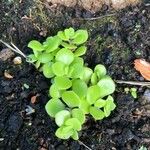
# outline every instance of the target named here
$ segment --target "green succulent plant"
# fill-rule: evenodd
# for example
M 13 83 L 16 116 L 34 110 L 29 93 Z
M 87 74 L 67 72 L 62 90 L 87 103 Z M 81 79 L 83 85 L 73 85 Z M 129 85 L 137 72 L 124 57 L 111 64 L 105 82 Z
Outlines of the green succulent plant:
M 85 54 L 87 50 L 85 43 L 88 38 L 88 32 L 85 30 L 79 30 L 75 31 L 72 27 L 63 31 L 59 31 L 56 36 L 52 36 L 47 38 L 45 42 L 41 43 L 35 40 L 29 41 L 28 47 L 32 49 L 33 53 L 28 56 L 27 61 L 35 64 L 35 67 L 42 71 L 45 77 L 51 79 L 51 85 L 49 91 L 50 100 L 46 104 L 45 108 L 49 116 L 55 119 L 55 121 L 58 127 L 55 134 L 58 138 L 65 139 L 72 138 L 75 140 L 79 140 L 78 132 L 82 129 L 82 125 L 85 123 L 87 114 L 92 116 L 96 120 L 101 120 L 104 118 L 109 116 L 116 106 L 113 97 L 109 94 L 112 94 L 115 90 L 115 85 L 112 79 L 107 74 L 106 67 L 100 64 L 95 66 L 94 70 L 86 66 L 83 59 L 81 56 Z

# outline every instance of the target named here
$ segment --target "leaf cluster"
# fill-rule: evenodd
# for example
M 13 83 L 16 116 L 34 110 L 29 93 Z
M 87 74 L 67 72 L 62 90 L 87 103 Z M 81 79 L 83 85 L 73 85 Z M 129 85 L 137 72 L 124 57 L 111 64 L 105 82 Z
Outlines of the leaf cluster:
M 99 64 L 95 66 L 94 70 L 91 69 L 84 64 L 84 60 L 80 56 L 84 55 L 87 49 L 85 43 L 88 38 L 88 34 L 86 30 L 79 30 L 75 31 L 72 27 L 63 31 L 59 31 L 56 36 L 52 37 L 48 37 L 45 42 L 41 43 L 35 40 L 31 41 L 28 45 L 33 51 L 33 54 L 28 56 L 28 61 L 34 63 L 36 67 L 40 69 L 43 73 L 45 77 L 50 78 L 52 84 L 49 90 L 49 95 L 51 98 L 46 105 L 45 108 L 47 112 L 51 117 L 55 118 L 55 121 L 59 128 L 58 128 L 56 132 L 56 136 L 62 139 L 67 139 L 71 137 L 75 140 L 78 140 L 78 133 L 82 128 L 83 123 L 86 121 L 86 115 L 90 114 L 96 120 L 100 120 L 110 115 L 112 110 L 114 110 L 116 106 L 113 99 L 111 95 L 115 90 L 115 85 L 111 77 L 107 75 L 106 69 L 103 65 Z

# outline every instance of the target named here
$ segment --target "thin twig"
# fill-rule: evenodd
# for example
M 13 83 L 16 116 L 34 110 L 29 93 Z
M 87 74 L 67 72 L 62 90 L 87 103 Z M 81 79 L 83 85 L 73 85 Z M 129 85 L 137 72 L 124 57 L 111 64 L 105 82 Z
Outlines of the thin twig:
M 13 45 L 11 46 L 7 43 L 1 40 L 0 41 L 0 42 L 4 44 L 5 46 L 9 48 L 13 51 L 21 55 L 25 58 L 26 58 L 26 55 L 19 50 L 12 42 L 11 44 Z M 12 48 L 12 46 L 13 46 L 13 47 Z
M 90 18 L 74 18 L 80 20 L 85 20 L 89 21 L 101 19 L 105 17 L 109 17 L 117 15 L 115 14 L 117 13 L 113 13 L 111 14 L 107 14 L 102 16 Z
M 128 84 L 133 85 L 146 86 L 150 86 L 150 82 L 145 82 L 131 81 L 127 81 L 119 80 L 115 80 L 116 83 L 123 84 Z
M 11 45 L 17 50 L 19 54 L 23 56 L 24 58 L 28 57 L 20 50 L 11 42 Z
M 89 150 L 93 150 L 81 141 L 79 140 L 78 139 L 79 144 L 83 145 L 84 146 Z

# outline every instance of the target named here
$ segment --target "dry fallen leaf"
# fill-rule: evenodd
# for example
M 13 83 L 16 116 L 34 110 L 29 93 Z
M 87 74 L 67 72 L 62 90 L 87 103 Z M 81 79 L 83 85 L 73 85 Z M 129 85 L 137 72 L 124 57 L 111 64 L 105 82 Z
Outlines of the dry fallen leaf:
M 37 95 L 31 97 L 31 103 L 34 104 L 37 100 L 37 96 L 38 98 L 39 94 L 35 94 Z
M 143 59 L 137 59 L 134 61 L 135 69 L 140 72 L 143 77 L 147 80 L 150 81 L 150 63 L 149 63 Z

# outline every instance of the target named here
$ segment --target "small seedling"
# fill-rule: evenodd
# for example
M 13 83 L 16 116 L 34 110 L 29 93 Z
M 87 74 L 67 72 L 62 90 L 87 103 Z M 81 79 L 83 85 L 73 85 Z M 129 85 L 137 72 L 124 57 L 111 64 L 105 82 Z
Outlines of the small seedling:
M 142 146 L 138 149 L 141 150 L 149 150 L 144 146 Z
M 135 88 L 131 88 L 130 90 L 131 94 L 133 97 L 134 98 L 136 99 L 137 97 L 137 89 Z
M 51 79 L 52 86 L 51 84 L 49 91 L 50 100 L 46 104 L 45 108 L 47 112 L 51 117 L 55 118 L 55 121 L 59 128 L 57 129 L 55 134 L 58 138 L 65 139 L 72 138 L 75 140 L 79 140 L 78 133 L 82 128 L 82 126 L 86 120 L 86 117 L 89 113 L 96 120 L 100 120 L 104 118 L 109 116 L 116 106 L 113 97 L 109 95 L 115 91 L 115 85 L 113 80 L 107 74 L 106 68 L 103 65 L 99 64 L 95 66 L 94 70 L 87 67 L 84 62 L 83 58 L 79 57 L 86 53 L 87 47 L 84 45 L 88 38 L 88 34 L 86 30 L 79 30 L 75 31 L 72 27 L 63 31 L 59 31 L 56 36 L 52 37 L 48 37 L 45 42 L 41 43 L 35 40 L 32 41 L 27 45 L 33 50 L 33 54 L 28 56 L 28 61 L 35 64 L 36 68 L 43 72 L 44 76 Z
M 29 89 L 29 85 L 25 83 L 22 85 L 27 89 Z
M 136 99 L 137 97 L 137 89 L 135 88 L 125 88 L 124 90 L 127 95 L 129 92 L 130 92 L 133 98 Z

